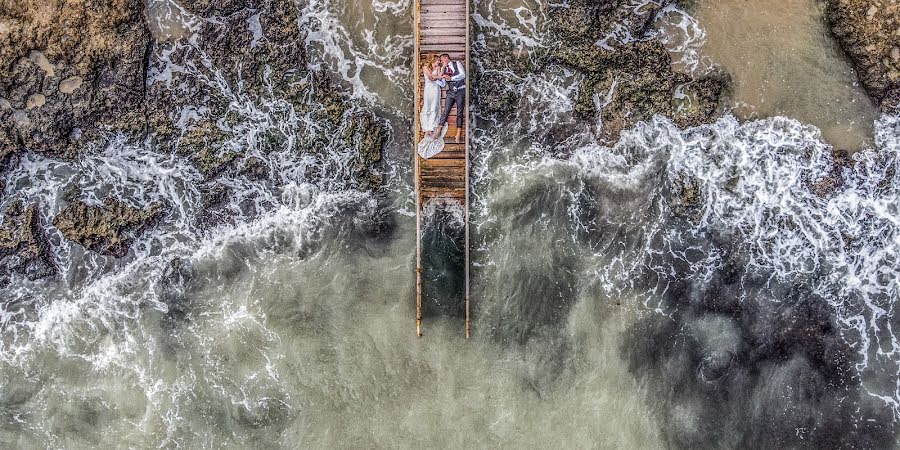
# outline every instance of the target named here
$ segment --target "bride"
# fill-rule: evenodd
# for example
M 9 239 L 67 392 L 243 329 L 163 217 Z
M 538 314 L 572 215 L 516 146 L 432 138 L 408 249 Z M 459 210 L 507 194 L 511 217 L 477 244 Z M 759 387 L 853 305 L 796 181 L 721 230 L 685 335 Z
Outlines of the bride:
M 426 55 L 422 69 L 425 78 L 422 109 L 420 115 L 420 128 L 425 131 L 425 136 L 418 145 L 418 152 L 421 157 L 427 159 L 439 153 L 444 147 L 444 136 L 448 127 L 442 127 L 442 133 L 437 136 L 434 132 L 437 127 L 440 114 L 441 89 L 447 85 L 442 76 L 445 68 L 436 54 Z

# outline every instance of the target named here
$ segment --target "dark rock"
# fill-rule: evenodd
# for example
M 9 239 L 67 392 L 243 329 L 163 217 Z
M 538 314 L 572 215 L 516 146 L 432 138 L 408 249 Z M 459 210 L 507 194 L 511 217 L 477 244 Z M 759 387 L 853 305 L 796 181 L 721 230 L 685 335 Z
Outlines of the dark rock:
M 57 270 L 53 260 L 45 234 L 41 227 L 36 205 L 32 204 L 26 208 L 21 202 L 15 201 L 6 210 L 0 230 L 0 284 L 4 285 L 9 282 L 10 272 L 16 272 L 24 275 L 32 280 L 54 275 Z
M 631 373 L 651 389 L 652 401 L 668 448 L 746 447 L 781 448 L 811 447 L 822 448 L 881 448 L 894 440 L 891 410 L 865 389 L 854 366 L 862 361 L 853 342 L 845 340 L 833 304 L 808 289 L 808 278 L 789 283 L 752 264 L 746 251 L 722 230 L 708 229 L 678 242 L 669 241 L 663 255 L 681 255 L 671 262 L 654 261 L 647 265 L 672 267 L 653 282 L 665 287 L 661 293 L 667 314 L 649 315 L 631 326 L 622 345 Z M 697 276 L 696 264 L 715 251 L 724 263 L 708 277 Z
M 244 176 L 251 179 L 263 180 L 269 177 L 269 167 L 262 159 L 255 157 L 251 157 L 246 159 L 240 172 Z
M 9 106 L 0 105 L 0 157 L 18 148 L 38 151 L 61 157 L 73 158 L 86 142 L 99 138 L 102 131 L 108 127 L 127 132 L 145 130 L 144 83 L 150 36 L 143 17 L 143 2 L 139 0 L 99 0 L 91 3 L 56 0 L 25 0 L 5 3 L 0 10 L 0 23 L 9 28 L 9 32 L 0 33 L 0 96 Z
M 372 170 L 372 166 L 380 162 L 384 143 L 384 129 L 371 113 L 356 112 L 347 119 L 345 125 L 344 142 L 353 150 L 354 158 L 351 164 L 351 177 L 364 187 L 370 189 L 378 188 L 383 181 L 383 175 L 376 170 Z
M 514 47 L 502 41 L 479 49 L 479 59 L 488 63 L 489 68 L 485 69 L 483 64 L 477 64 L 473 65 L 475 73 L 471 80 L 471 84 L 474 92 L 473 100 L 481 114 L 501 113 L 506 114 L 513 113 L 520 101 L 522 89 L 528 81 L 527 75 L 535 71 L 538 67 L 538 63 L 543 57 L 543 51 L 538 49 L 539 54 L 534 54 L 524 47 Z
M 657 13 L 670 2 L 648 3 L 639 9 L 627 2 L 610 0 L 598 2 L 576 0 L 566 5 L 551 9 L 551 29 L 553 42 L 547 58 L 581 72 L 585 78 L 575 101 L 575 111 L 584 118 L 595 119 L 598 114 L 602 124 L 599 139 L 608 144 L 617 141 L 621 131 L 660 114 L 671 118 L 680 126 L 692 126 L 713 120 L 719 108 L 719 102 L 728 84 L 728 77 L 721 73 L 714 73 L 695 80 L 673 71 L 669 52 L 657 39 L 643 39 L 652 25 Z
M 205 184 L 200 188 L 201 198 L 201 211 L 197 221 L 203 226 L 210 227 L 226 223 L 229 215 L 226 209 L 227 204 L 232 191 L 228 186 L 218 183 Z
M 307 175 L 334 176 L 357 180 L 362 188 L 376 188 L 382 184 L 379 168 L 385 132 L 383 125 L 371 113 L 363 112 L 356 103 L 349 101 L 341 88 L 325 75 L 308 71 L 304 34 L 297 24 L 297 8 L 293 0 L 230 0 L 223 2 L 199 1 L 185 6 L 190 12 L 211 20 L 203 21 L 195 39 L 228 84 L 228 89 L 255 100 L 287 100 L 298 115 L 306 115 L 323 129 L 310 134 L 299 130 L 292 150 L 326 157 L 325 151 L 353 151 L 356 156 L 346 174 L 312 173 Z M 209 181 L 226 172 L 257 179 L 268 178 L 268 171 L 253 158 L 243 159 L 231 140 L 240 139 L 239 124 L 255 120 L 230 107 L 230 101 L 215 89 L 199 88 L 203 81 L 176 72 L 172 83 L 154 83 L 148 87 L 148 103 L 166 112 L 167 117 L 178 117 L 179 111 L 186 105 L 206 105 L 207 111 L 202 118 L 186 123 L 183 132 L 170 127 L 170 137 L 177 142 L 177 153 L 187 156 Z M 263 132 L 257 142 L 263 152 L 283 150 L 290 142 L 281 130 L 271 128 Z M 169 57 L 181 63 L 196 56 L 188 50 L 178 50 Z M 262 36 L 254 36 L 246 24 L 259 19 Z M 268 114 L 285 114 L 278 111 L 269 109 Z
M 92 206 L 80 201 L 73 202 L 60 212 L 54 219 L 53 223 L 62 233 L 65 238 L 99 254 L 120 258 L 126 255 L 133 240 L 147 229 L 155 224 L 162 214 L 162 205 L 157 203 L 151 205 L 145 209 L 131 207 L 116 199 L 107 197 L 101 206 Z
M 811 180 L 809 187 L 810 191 L 820 197 L 826 198 L 837 192 L 845 184 L 844 171 L 849 169 L 853 163 L 849 153 L 846 151 L 835 149 L 832 155 L 833 163 L 831 171 L 825 176 L 816 180 Z
M 194 166 L 208 179 L 213 178 L 226 170 L 237 157 L 237 153 L 223 146 L 227 138 L 226 133 L 215 126 L 210 120 L 205 119 L 188 128 L 178 141 L 177 152 L 191 160 Z
M 679 127 L 685 128 L 712 122 L 721 114 L 720 102 L 730 87 L 731 78 L 725 71 L 718 70 L 694 80 L 684 74 L 676 74 L 676 91 L 672 101 L 672 118 Z
M 900 107 L 900 33 L 900 4 L 892 1 L 857 0 L 827 0 L 826 15 L 834 35 L 851 60 L 863 85 L 873 98 L 880 103 L 884 112 L 896 112 Z

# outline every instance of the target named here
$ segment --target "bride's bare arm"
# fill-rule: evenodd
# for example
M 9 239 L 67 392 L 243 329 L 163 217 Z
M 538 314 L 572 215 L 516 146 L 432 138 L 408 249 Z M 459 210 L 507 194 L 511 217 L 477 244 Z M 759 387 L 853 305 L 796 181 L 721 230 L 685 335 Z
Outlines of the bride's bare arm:
M 424 67 L 422 69 L 426 76 L 430 81 L 434 81 L 438 79 L 440 77 L 434 77 L 432 74 L 432 70 L 426 66 L 422 66 Z

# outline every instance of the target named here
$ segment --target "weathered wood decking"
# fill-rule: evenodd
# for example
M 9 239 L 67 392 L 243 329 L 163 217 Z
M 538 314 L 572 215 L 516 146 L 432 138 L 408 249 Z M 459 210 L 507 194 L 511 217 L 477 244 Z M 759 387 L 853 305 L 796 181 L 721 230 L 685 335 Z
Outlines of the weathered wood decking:
M 466 338 L 470 336 L 469 277 L 468 177 L 469 173 L 468 142 L 468 107 L 453 112 L 449 118 L 444 151 L 427 160 L 420 158 L 414 149 L 417 208 L 416 296 L 416 321 L 417 335 L 421 336 L 423 312 L 422 303 L 422 224 L 423 206 L 430 201 L 451 201 L 461 204 L 465 212 L 465 328 Z M 415 121 L 417 141 L 424 137 L 424 131 L 420 128 L 419 114 L 421 110 L 424 75 L 421 71 L 423 55 L 448 53 L 451 59 L 465 63 L 467 91 L 471 74 L 469 67 L 469 0 L 416 0 L 416 15 L 415 80 L 416 104 Z M 455 143 L 457 113 L 466 115 L 460 143 Z M 446 89 L 442 94 L 442 109 L 446 98 Z

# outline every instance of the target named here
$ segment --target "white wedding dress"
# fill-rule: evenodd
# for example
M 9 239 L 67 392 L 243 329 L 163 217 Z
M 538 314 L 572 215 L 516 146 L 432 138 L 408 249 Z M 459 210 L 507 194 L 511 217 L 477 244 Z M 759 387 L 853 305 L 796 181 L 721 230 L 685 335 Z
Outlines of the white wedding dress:
M 427 75 L 423 75 L 424 79 L 423 105 L 420 115 L 420 126 L 423 131 L 433 131 L 437 126 L 441 111 L 441 89 L 445 84 L 444 80 L 432 81 L 428 79 Z M 444 136 L 449 127 L 443 127 L 440 136 L 425 136 L 418 145 L 418 152 L 421 157 L 426 159 L 432 157 L 444 149 Z M 439 70 L 433 70 L 432 76 L 439 76 Z

